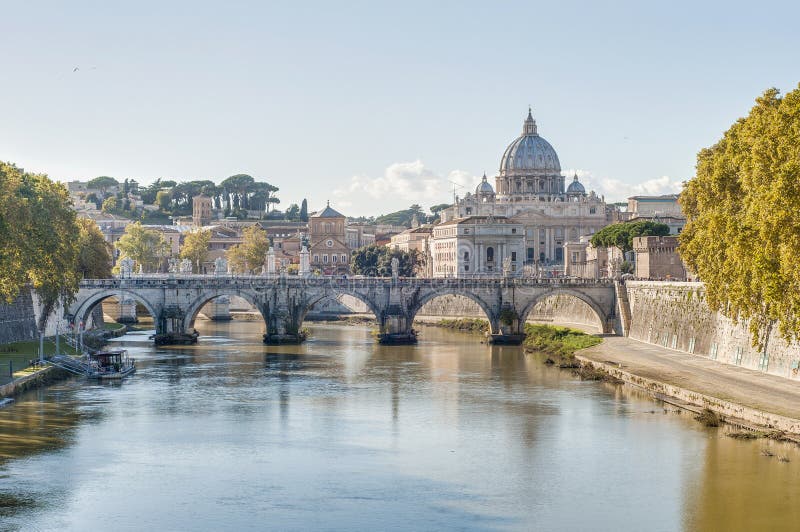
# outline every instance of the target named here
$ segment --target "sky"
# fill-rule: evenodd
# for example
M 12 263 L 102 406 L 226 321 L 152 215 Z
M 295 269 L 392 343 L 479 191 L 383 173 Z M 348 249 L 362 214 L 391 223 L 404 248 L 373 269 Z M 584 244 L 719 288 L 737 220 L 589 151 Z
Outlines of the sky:
M 149 183 L 158 178 L 219 180 L 243 172 L 279 187 L 280 209 L 307 198 L 312 211 L 330 203 L 348 216 L 377 215 L 419 204 L 427 208 L 472 190 L 485 172 L 493 184 L 504 148 L 519 135 L 530 104 L 541 135 L 556 148 L 565 175 L 578 174 L 583 183 L 614 202 L 635 194 L 675 193 L 693 175 L 697 151 L 715 143 L 732 123 L 749 112 L 755 98 L 772 86 L 789 93 L 800 83 L 800 2 L 485 2 L 201 2 L 50 2 L 1 0 L 3 29 L 0 33 L 0 159 L 63 181 L 107 175 Z

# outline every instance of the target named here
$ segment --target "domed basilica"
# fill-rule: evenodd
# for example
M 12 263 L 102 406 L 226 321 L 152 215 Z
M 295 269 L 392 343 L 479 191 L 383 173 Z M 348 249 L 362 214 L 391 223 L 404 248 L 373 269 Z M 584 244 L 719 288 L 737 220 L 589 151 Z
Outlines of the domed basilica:
M 537 125 L 530 110 L 523 124 L 522 134 L 510 143 L 501 157 L 499 171 L 493 188 L 484 174 L 474 193 L 468 193 L 451 207 L 442 212 L 442 225 L 481 225 L 483 231 L 468 231 L 457 245 L 458 251 L 452 264 L 434 269 L 434 275 L 459 275 L 465 272 L 480 273 L 496 272 L 498 259 L 493 259 L 493 265 L 481 260 L 480 249 L 498 249 L 489 242 L 478 242 L 481 232 L 491 240 L 491 234 L 502 235 L 501 225 L 511 235 L 510 227 L 521 226 L 521 243 L 498 242 L 499 249 L 520 249 L 521 253 L 508 251 L 507 258 L 512 259 L 512 270 L 519 271 L 526 265 L 562 263 L 564 258 L 563 246 L 568 241 L 577 241 L 581 235 L 591 234 L 608 224 L 610 216 L 603 199 L 591 191 L 587 193 L 576 174 L 566 188 L 558 155 L 550 143 L 539 135 Z M 472 256 L 478 256 L 468 264 L 458 260 L 465 251 L 470 258 L 469 249 L 473 249 Z M 499 224 L 497 231 L 490 231 L 488 227 Z M 436 264 L 436 249 L 432 248 L 433 258 Z

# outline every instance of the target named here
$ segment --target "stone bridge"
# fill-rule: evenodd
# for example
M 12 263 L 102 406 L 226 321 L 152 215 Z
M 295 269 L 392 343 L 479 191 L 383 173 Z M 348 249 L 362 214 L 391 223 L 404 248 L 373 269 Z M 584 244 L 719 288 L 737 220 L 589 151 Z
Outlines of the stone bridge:
M 96 305 L 106 298 L 133 299 L 141 303 L 153 317 L 156 331 L 155 342 L 161 344 L 195 342 L 194 321 L 201 308 L 210 301 L 220 296 L 237 296 L 246 300 L 259 310 L 266 323 L 265 344 L 303 342 L 302 324 L 307 313 L 318 303 L 328 298 L 350 295 L 364 302 L 377 319 L 380 331 L 379 338 L 380 343 L 413 343 L 416 339 L 412 326 L 415 315 L 429 301 L 441 295 L 459 295 L 470 299 L 482 308 L 490 324 L 490 342 L 519 344 L 524 337 L 524 322 L 537 303 L 550 296 L 567 295 L 578 298 L 592 308 L 604 333 L 619 331 L 615 282 L 608 280 L 533 279 L 522 278 L 460 279 L 398 278 L 352 278 L 281 276 L 250 276 L 171 274 L 167 275 L 143 275 L 124 278 L 83 280 L 75 300 L 68 309 L 68 315 L 76 324 L 85 323 L 89 314 Z

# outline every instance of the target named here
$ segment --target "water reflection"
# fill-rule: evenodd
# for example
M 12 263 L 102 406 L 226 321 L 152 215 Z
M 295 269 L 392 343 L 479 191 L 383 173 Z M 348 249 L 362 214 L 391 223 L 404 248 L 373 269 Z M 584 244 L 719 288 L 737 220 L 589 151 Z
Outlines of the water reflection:
M 451 529 L 634 530 L 735 529 L 742 523 L 777 529 L 796 520 L 798 450 L 780 443 L 734 441 L 629 388 L 579 380 L 513 348 L 482 345 L 473 337 L 426 327 L 417 347 L 376 346 L 366 327 L 314 326 L 312 341 L 302 346 L 263 346 L 259 323 L 203 323 L 201 344 L 171 349 L 153 349 L 140 336 L 122 339 L 141 367 L 135 377 L 118 386 L 84 385 L 74 380 L 26 396 L 0 414 L 0 514 L 5 527 L 78 530 L 144 529 Z M 771 459 L 760 455 L 764 446 L 776 449 Z

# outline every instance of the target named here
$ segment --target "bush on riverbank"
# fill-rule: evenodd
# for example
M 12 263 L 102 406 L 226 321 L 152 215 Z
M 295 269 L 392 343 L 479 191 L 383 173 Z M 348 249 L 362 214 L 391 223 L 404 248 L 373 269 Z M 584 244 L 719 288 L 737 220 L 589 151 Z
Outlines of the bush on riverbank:
M 523 345 L 527 351 L 539 351 L 560 359 L 559 365 L 574 366 L 574 354 L 577 350 L 587 348 L 601 343 L 602 339 L 596 336 L 590 335 L 578 330 L 566 327 L 536 324 L 525 324 L 526 337 Z M 548 359 L 549 363 L 555 363 L 555 360 Z
M 489 331 L 489 323 L 485 320 L 477 318 L 459 318 L 457 319 L 443 319 L 436 323 L 435 326 L 466 332 L 470 332 L 485 333 Z

